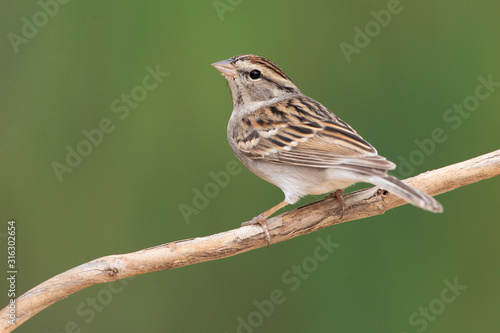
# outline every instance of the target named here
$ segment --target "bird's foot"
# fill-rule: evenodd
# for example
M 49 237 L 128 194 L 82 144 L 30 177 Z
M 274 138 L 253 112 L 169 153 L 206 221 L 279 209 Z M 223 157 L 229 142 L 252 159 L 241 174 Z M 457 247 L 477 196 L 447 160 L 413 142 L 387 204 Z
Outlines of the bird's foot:
M 260 214 L 252 219 L 252 220 L 245 222 L 242 223 L 241 226 L 247 226 L 257 224 L 261 225 L 262 228 L 265 234 L 265 239 L 267 242 L 267 248 L 269 248 L 271 240 L 270 234 L 268 229 L 267 226 L 267 219 L 266 215 L 262 214 Z
M 340 206 L 340 219 L 342 219 L 344 215 L 345 209 L 345 203 L 343 198 L 344 192 L 344 190 L 343 189 L 339 189 L 325 196 L 325 199 L 328 199 L 336 197 L 338 199 Z

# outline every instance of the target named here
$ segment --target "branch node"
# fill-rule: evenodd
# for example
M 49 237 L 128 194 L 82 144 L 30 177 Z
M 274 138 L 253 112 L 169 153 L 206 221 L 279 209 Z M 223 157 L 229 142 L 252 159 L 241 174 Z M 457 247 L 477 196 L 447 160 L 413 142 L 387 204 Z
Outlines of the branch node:
M 108 276 L 113 277 L 117 275 L 119 271 L 118 268 L 114 267 L 110 268 L 108 268 L 104 269 L 104 272 L 107 273 Z
M 376 194 L 378 196 L 382 196 L 382 200 L 385 199 L 383 198 L 389 194 L 389 192 L 387 190 L 383 189 L 377 189 Z

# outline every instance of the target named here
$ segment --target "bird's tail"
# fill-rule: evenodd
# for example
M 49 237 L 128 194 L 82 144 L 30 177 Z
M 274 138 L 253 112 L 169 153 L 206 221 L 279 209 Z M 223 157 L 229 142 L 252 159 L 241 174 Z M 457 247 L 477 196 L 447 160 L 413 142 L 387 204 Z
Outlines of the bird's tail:
M 392 176 L 387 175 L 383 177 L 381 176 L 369 176 L 369 182 L 385 189 L 412 204 L 423 209 L 433 212 L 442 212 L 443 208 L 441 204 L 436 200 L 432 197 L 412 187 Z

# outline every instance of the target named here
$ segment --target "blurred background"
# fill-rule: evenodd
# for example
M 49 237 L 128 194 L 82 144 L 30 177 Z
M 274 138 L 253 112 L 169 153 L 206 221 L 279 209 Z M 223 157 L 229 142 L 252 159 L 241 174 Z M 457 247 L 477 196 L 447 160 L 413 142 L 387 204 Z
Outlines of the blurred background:
M 225 78 L 209 64 L 246 52 L 267 57 L 279 65 L 304 93 L 324 104 L 352 126 L 384 156 L 402 166 L 392 173 L 402 179 L 499 149 L 500 83 L 499 3 L 495 1 L 373 1 L 292 2 L 288 1 L 86 1 L 4 1 L 0 6 L 0 101 L 0 217 L 1 267 L 5 269 L 7 220 L 17 220 L 18 293 L 23 293 L 58 273 L 105 255 L 125 253 L 181 239 L 208 235 L 235 228 L 283 199 L 283 193 L 238 164 L 226 140 L 226 125 L 233 107 Z M 436 197 L 445 208 L 444 214 L 432 214 L 408 205 L 369 219 L 350 222 L 227 259 L 138 276 L 129 281 L 90 287 L 51 306 L 18 328 L 17 332 L 484 332 L 500 331 L 499 196 L 500 178 L 493 178 Z M 229 168 L 233 171 L 227 182 L 215 187 L 213 176 Z M 326 258 L 314 258 L 315 249 L 326 242 L 334 243 Z M 431 135 L 436 128 L 445 134 L 438 142 Z M 296 207 L 323 198 L 318 196 L 305 198 Z M 3 281 L 1 299 L 3 308 L 8 302 Z

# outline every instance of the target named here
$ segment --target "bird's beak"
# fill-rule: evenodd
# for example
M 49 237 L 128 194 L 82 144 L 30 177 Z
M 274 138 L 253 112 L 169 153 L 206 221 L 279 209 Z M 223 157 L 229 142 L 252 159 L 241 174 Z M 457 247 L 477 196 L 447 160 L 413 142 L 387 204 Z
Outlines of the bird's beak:
M 236 76 L 236 68 L 232 64 L 230 59 L 226 60 L 225 60 L 217 62 L 210 64 L 222 73 L 222 75 L 229 77 L 233 77 Z

